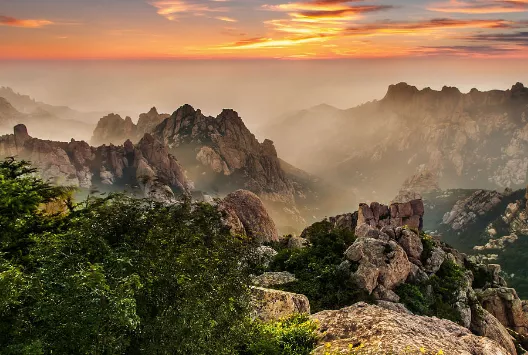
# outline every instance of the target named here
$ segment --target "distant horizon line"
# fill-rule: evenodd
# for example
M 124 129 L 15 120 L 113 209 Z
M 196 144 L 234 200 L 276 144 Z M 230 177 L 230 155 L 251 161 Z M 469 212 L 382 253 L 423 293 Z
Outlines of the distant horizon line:
M 30 58 L 26 57 L 16 58 L 0 58 L 0 63 L 5 62 L 143 62 L 166 62 L 177 61 L 216 62 L 239 61 L 268 61 L 287 62 L 348 61 L 373 61 L 371 60 L 380 61 L 425 60 L 476 60 L 480 61 L 507 60 L 527 60 L 528 57 L 516 57 L 510 56 L 506 57 L 498 56 L 460 56 L 452 55 L 436 56 L 387 56 L 343 57 L 313 57 L 309 58 L 271 57 L 136 57 L 82 57 L 52 58 Z

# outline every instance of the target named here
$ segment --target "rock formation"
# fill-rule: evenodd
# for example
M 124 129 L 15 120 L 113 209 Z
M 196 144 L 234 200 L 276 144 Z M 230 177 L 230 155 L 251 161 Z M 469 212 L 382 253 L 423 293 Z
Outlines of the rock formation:
M 118 144 L 136 135 L 136 127 L 128 115 L 124 120 L 120 115 L 114 114 L 110 114 L 100 119 L 95 129 L 91 142 L 92 145 L 97 146 L 105 144 Z
M 139 187 L 145 195 L 164 199 L 174 197 L 174 192 L 187 194 L 191 183 L 186 179 L 184 170 L 175 158 L 169 154 L 166 147 L 148 134 L 136 145 L 127 140 L 122 146 L 106 145 L 95 148 L 82 141 L 58 142 L 41 140 L 30 136 L 25 125 L 16 125 L 13 134 L 0 137 L 0 157 L 14 156 L 28 160 L 36 167 L 43 178 L 58 184 L 88 188 L 106 186 L 119 186 L 123 188 L 127 185 Z
M 252 280 L 253 285 L 260 287 L 264 287 L 268 288 L 271 287 L 275 287 L 287 284 L 296 281 L 296 279 L 294 275 L 288 272 L 267 272 L 263 274 L 255 277 Z
M 469 330 L 450 321 L 434 318 L 413 315 L 363 303 L 359 303 L 337 311 L 324 311 L 316 314 L 311 317 L 319 322 L 321 337 L 321 346 L 316 349 L 314 353 L 322 355 L 330 352 L 336 353 L 357 351 L 361 353 L 385 354 L 392 353 L 396 354 L 405 353 L 421 353 L 436 354 L 440 352 L 445 354 L 483 355 L 517 354 L 512 342 L 505 348 L 491 339 L 474 335 Z
M 258 287 L 251 287 L 251 305 L 253 316 L 263 321 L 279 320 L 280 319 L 295 314 L 310 314 L 310 305 L 306 296 L 292 293 Z
M 494 340 L 510 353 L 515 353 L 515 347 L 507 329 L 517 332 L 520 337 L 528 336 L 527 329 L 526 314 L 522 302 L 513 289 L 506 288 L 506 283 L 501 275 L 500 266 L 478 264 L 471 258 L 461 253 L 438 240 L 420 232 L 421 224 L 424 214 L 424 206 L 422 200 L 415 200 L 405 203 L 394 203 L 390 206 L 385 206 L 378 203 L 360 204 L 357 214 L 348 214 L 328 219 L 330 229 L 335 228 L 354 230 L 356 239 L 346 251 L 342 270 L 349 270 L 350 277 L 358 287 L 371 295 L 379 305 L 385 308 L 410 313 L 400 304 L 399 285 L 429 285 L 430 280 L 437 279 L 442 271 L 451 264 L 463 270 L 453 295 L 452 305 L 461 325 L 477 334 Z M 311 226 L 302 235 L 309 239 Z
M 244 190 L 238 190 L 226 196 L 219 204 L 220 210 L 224 212 L 226 223 L 234 234 L 243 234 L 252 238 L 257 242 L 261 244 L 266 242 L 279 241 L 278 233 L 274 222 L 269 215 L 265 207 L 259 197 L 250 191 Z
M 165 114 L 159 114 L 154 106 L 149 112 L 140 114 L 137 125 L 133 123 L 131 118 L 127 116 L 124 120 L 119 114 L 109 114 L 100 119 L 93 133 L 91 144 L 96 146 L 106 144 L 119 144 L 128 139 L 134 142 L 138 141 L 147 133 L 151 134 L 155 127 L 171 115 Z
M 500 193 L 493 191 L 478 190 L 466 199 L 458 201 L 449 213 L 444 216 L 443 223 L 449 225 L 454 231 L 461 230 L 468 227 L 470 224 L 475 222 L 478 216 L 482 216 L 490 211 L 501 202 L 504 196 Z
M 149 110 L 149 113 L 144 113 L 140 114 L 137 124 L 136 129 L 136 135 L 139 137 L 143 136 L 146 133 L 150 133 L 154 130 L 156 126 L 163 122 L 167 118 L 171 116 L 168 114 L 159 114 L 155 106 Z
M 528 337 L 528 312 L 524 309 L 524 305 L 516 293 L 515 289 L 504 287 L 500 287 L 498 288 L 489 288 L 477 292 L 477 296 L 484 309 L 485 309 L 502 323 L 506 327 L 513 330 L 518 333 Z

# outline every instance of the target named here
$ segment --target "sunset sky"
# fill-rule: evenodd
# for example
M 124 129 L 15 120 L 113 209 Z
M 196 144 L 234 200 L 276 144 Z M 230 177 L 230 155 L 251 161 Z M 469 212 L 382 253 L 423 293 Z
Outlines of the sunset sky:
M 506 57 L 528 58 L 528 0 L 377 0 L 309 0 L 301 1 L 269 0 L 1 0 L 0 5 L 0 59 L 92 59 L 205 58 L 346 58 L 436 56 Z

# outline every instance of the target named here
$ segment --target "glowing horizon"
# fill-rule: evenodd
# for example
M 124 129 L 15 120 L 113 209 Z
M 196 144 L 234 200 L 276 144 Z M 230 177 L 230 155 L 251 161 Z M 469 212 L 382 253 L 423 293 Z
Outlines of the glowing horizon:
M 396 4 L 387 0 L 130 0 L 125 3 L 118 0 L 81 0 L 65 4 L 58 0 L 19 0 L 0 9 L 0 60 L 95 59 L 249 59 L 268 58 L 293 59 L 373 58 L 388 57 L 443 56 L 518 58 L 528 57 L 528 0 L 404 0 Z

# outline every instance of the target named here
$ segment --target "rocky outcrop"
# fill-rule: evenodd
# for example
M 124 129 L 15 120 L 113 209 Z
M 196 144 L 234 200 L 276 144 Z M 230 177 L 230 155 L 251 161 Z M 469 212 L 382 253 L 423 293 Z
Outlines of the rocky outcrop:
M 463 230 L 476 221 L 479 216 L 483 216 L 490 211 L 501 202 L 504 197 L 504 195 L 496 191 L 478 190 L 466 199 L 457 201 L 455 205 L 450 212 L 446 213 L 443 219 L 443 223 L 448 225 L 455 231 Z
M 292 293 L 269 289 L 258 287 L 251 287 L 251 308 L 253 317 L 265 321 L 279 320 L 285 317 L 295 314 L 310 314 L 310 305 L 306 296 Z
M 353 276 L 359 287 L 371 293 L 378 287 L 383 287 L 383 289 L 392 290 L 397 286 L 403 283 L 408 277 L 411 270 L 411 266 L 407 256 L 403 248 L 393 241 L 368 238 L 360 238 L 346 251 L 345 255 L 348 260 L 359 264 L 358 268 Z
M 360 204 L 358 211 L 357 227 L 358 226 L 366 225 L 380 229 L 384 227 L 396 227 L 407 226 L 411 228 L 421 230 L 423 226 L 424 205 L 422 199 L 414 200 L 403 203 L 394 203 L 389 206 L 383 205 L 376 202 L 371 203 L 370 206 L 366 204 Z M 355 234 L 358 234 L 357 229 Z
M 119 114 L 110 114 L 100 119 L 95 129 L 90 143 L 95 146 L 106 144 L 119 144 L 130 138 L 135 137 L 136 133 L 136 127 L 128 115 L 124 120 Z
M 149 110 L 149 113 L 144 113 L 140 114 L 137 124 L 136 129 L 136 136 L 141 138 L 144 134 L 153 132 L 156 126 L 163 122 L 167 118 L 171 116 L 168 114 L 159 114 L 155 106 Z
M 436 354 L 441 351 L 445 354 L 485 355 L 516 354 L 515 348 L 506 349 L 496 342 L 489 338 L 476 336 L 467 329 L 447 320 L 413 315 L 390 310 L 373 305 L 359 303 L 352 306 L 335 311 L 324 311 L 316 314 L 311 317 L 318 321 L 321 338 L 321 346 L 315 350 L 315 354 L 350 352 L 354 350 L 364 353 L 393 353 L 398 354 L 407 351 L 406 353 L 426 353 Z
M 259 197 L 250 191 L 244 190 L 238 190 L 226 196 L 219 204 L 220 209 L 225 215 L 224 220 L 234 234 L 243 234 L 248 236 L 260 244 L 267 242 L 278 241 L 278 233 L 274 222 L 269 215 L 265 207 Z
M 523 301 L 520 300 L 514 288 L 501 287 L 499 288 L 490 288 L 477 292 L 477 296 L 483 308 L 500 321 L 503 325 L 512 330 L 525 336 L 528 336 L 528 315 L 523 308 Z
M 98 147 L 92 147 L 83 141 L 58 142 L 41 140 L 30 136 L 25 125 L 17 125 L 14 129 L 14 134 L 0 137 L 0 157 L 13 156 L 28 160 L 37 168 L 40 175 L 45 179 L 58 184 L 88 188 L 106 186 L 137 187 L 147 196 L 156 197 L 163 200 L 174 197 L 174 193 L 187 194 L 191 186 L 185 175 L 183 168 L 173 156 L 169 154 L 167 148 L 148 134 L 136 145 L 127 140 L 122 146 L 106 145 Z
M 255 277 L 252 280 L 253 285 L 260 287 L 264 287 L 266 288 L 279 286 L 294 282 L 297 280 L 294 275 L 288 272 L 267 272 L 263 274 Z
M 113 113 L 103 117 L 99 120 L 92 137 L 91 144 L 96 146 L 106 144 L 120 144 L 126 140 L 130 140 L 135 143 L 141 139 L 146 134 L 151 134 L 157 125 L 158 125 L 171 115 L 165 114 L 159 114 L 156 108 L 152 107 L 149 112 L 140 114 L 137 125 L 133 123 L 132 119 L 128 116 L 124 119 L 119 115 Z

